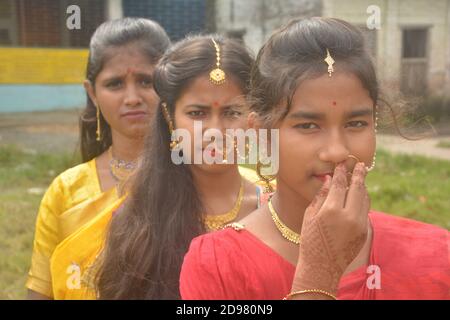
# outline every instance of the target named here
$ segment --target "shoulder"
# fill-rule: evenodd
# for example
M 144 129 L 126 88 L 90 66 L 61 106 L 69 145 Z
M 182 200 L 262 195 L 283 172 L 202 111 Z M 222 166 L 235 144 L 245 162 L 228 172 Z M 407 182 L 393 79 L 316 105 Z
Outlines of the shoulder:
M 242 246 L 242 241 L 245 241 L 245 234 L 241 231 L 236 231 L 230 227 L 225 229 L 211 233 L 205 234 L 193 239 L 188 252 L 185 256 L 181 270 L 180 281 L 180 293 L 183 299 L 236 299 L 243 296 L 244 289 L 242 287 L 245 283 L 248 273 L 248 259 L 245 254 L 245 250 L 241 250 Z
M 43 199 L 43 205 L 54 207 L 52 204 L 58 204 L 59 209 L 58 212 L 61 212 L 75 204 L 83 201 L 90 197 L 94 196 L 99 190 L 96 175 L 95 160 L 91 160 L 91 161 L 80 164 L 66 170 L 57 176 L 52 182 L 46 192 Z
M 66 188 L 70 189 L 71 187 L 78 186 L 82 185 L 86 183 L 90 183 L 95 178 L 96 172 L 95 163 L 95 159 L 94 159 L 87 162 L 77 165 L 66 170 L 56 177 L 55 180 L 62 184 Z
M 374 232 L 373 253 L 374 262 L 383 270 L 384 288 L 387 292 L 396 293 L 398 297 L 417 299 L 441 299 L 448 296 L 448 289 L 450 285 L 450 233 L 443 228 L 426 223 L 374 211 L 370 216 Z
M 371 221 L 376 231 L 394 234 L 400 237 L 407 237 L 405 238 L 414 237 L 418 238 L 429 237 L 449 238 L 449 231 L 441 227 L 411 219 L 375 211 L 370 211 L 370 217 Z
M 400 259 L 411 261 L 415 261 L 432 266 L 438 266 L 443 267 L 448 270 L 449 266 L 449 255 L 450 233 L 443 228 L 430 224 L 402 217 L 392 215 L 380 212 L 371 212 L 370 217 L 373 228 L 377 246 L 381 246 L 384 252 L 383 256 L 392 261 Z
M 220 263 L 223 259 L 227 260 L 231 259 L 237 255 L 240 255 L 244 240 L 243 233 L 245 231 L 237 231 L 232 228 L 224 228 L 224 229 L 202 235 L 193 239 L 190 245 L 189 250 L 185 257 L 185 260 L 190 260 L 205 264 Z

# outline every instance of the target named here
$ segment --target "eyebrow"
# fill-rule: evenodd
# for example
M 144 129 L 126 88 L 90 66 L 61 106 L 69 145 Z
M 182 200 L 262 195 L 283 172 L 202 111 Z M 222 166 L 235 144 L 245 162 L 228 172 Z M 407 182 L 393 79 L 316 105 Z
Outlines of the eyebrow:
M 303 111 L 299 111 L 290 115 L 289 118 L 300 118 L 312 120 L 322 120 L 326 117 L 324 113 L 313 112 Z M 352 118 L 364 116 L 371 115 L 373 114 L 373 110 L 370 108 L 365 108 L 363 109 L 355 110 L 348 112 L 347 112 L 343 115 L 347 118 Z
M 105 77 L 104 81 L 108 81 L 113 80 L 122 79 L 126 77 L 126 74 L 121 74 L 119 75 L 113 75 Z M 150 73 L 144 73 L 140 72 L 138 73 L 134 73 L 135 76 L 139 78 L 147 77 L 152 78 L 153 78 L 153 75 Z
M 194 108 L 205 109 L 210 109 L 211 107 L 211 105 L 206 105 L 192 104 L 188 104 L 190 105 L 186 105 L 185 108 L 194 107 Z M 240 105 L 238 104 L 228 104 L 230 105 L 221 106 L 221 109 L 229 109 L 234 107 L 238 107 L 239 109 Z
M 352 118 L 365 116 L 369 115 L 373 115 L 373 109 L 371 108 L 364 108 L 366 109 L 361 109 L 348 112 L 345 114 L 347 118 Z

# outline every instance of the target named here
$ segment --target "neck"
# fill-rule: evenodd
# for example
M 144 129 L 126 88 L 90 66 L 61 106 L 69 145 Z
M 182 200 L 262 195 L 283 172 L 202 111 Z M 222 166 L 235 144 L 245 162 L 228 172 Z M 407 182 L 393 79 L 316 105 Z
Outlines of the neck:
M 274 208 L 278 215 L 280 220 L 287 226 L 292 230 L 300 234 L 304 216 L 304 213 L 310 202 L 302 197 L 294 190 L 288 186 L 281 180 L 277 179 L 277 188 L 276 192 L 272 198 L 272 203 Z
M 230 165 L 230 169 L 219 173 L 211 173 L 192 166 L 192 171 L 195 185 L 207 214 L 213 215 L 216 214 L 222 214 L 224 213 L 214 209 L 217 205 L 218 202 L 225 202 L 232 203 L 230 209 L 232 208 L 237 198 L 241 185 L 242 178 L 239 172 L 237 165 Z
M 134 161 L 139 157 L 143 149 L 144 137 L 134 138 L 127 137 L 117 132 L 113 131 L 112 134 L 112 153 L 114 158 L 122 160 L 129 162 Z

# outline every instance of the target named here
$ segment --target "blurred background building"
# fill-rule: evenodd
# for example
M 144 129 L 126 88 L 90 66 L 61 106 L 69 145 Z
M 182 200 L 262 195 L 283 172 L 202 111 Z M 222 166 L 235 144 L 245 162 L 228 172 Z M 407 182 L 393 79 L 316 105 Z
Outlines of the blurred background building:
M 95 28 L 105 20 L 129 16 L 150 18 L 156 20 L 165 28 L 172 40 L 177 40 L 189 33 L 204 32 L 218 32 L 243 40 L 255 53 L 274 30 L 289 20 L 296 17 L 325 16 L 341 18 L 358 25 L 365 34 L 377 66 L 378 74 L 384 89 L 394 94 L 401 93 L 407 96 L 450 96 L 450 0 L 435 0 L 431 2 L 426 0 L 0 0 L 0 112 L 30 111 L 80 107 L 85 103 L 85 95 L 81 84 L 84 78 L 89 40 Z M 71 14 L 66 12 L 69 5 L 78 5 L 81 11 L 81 29 L 69 30 L 65 24 Z M 374 5 L 379 8 L 380 18 L 379 29 L 370 30 L 366 25 L 371 15 L 367 8 Z

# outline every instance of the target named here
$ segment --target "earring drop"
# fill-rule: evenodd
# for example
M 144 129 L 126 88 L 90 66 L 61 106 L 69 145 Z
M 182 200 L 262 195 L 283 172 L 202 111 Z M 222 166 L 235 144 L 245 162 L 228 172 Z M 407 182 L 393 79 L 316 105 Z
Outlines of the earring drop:
M 96 137 L 96 141 L 101 141 L 101 135 L 100 118 L 100 109 L 98 105 L 94 105 L 96 106 L 96 118 L 97 122 Z

